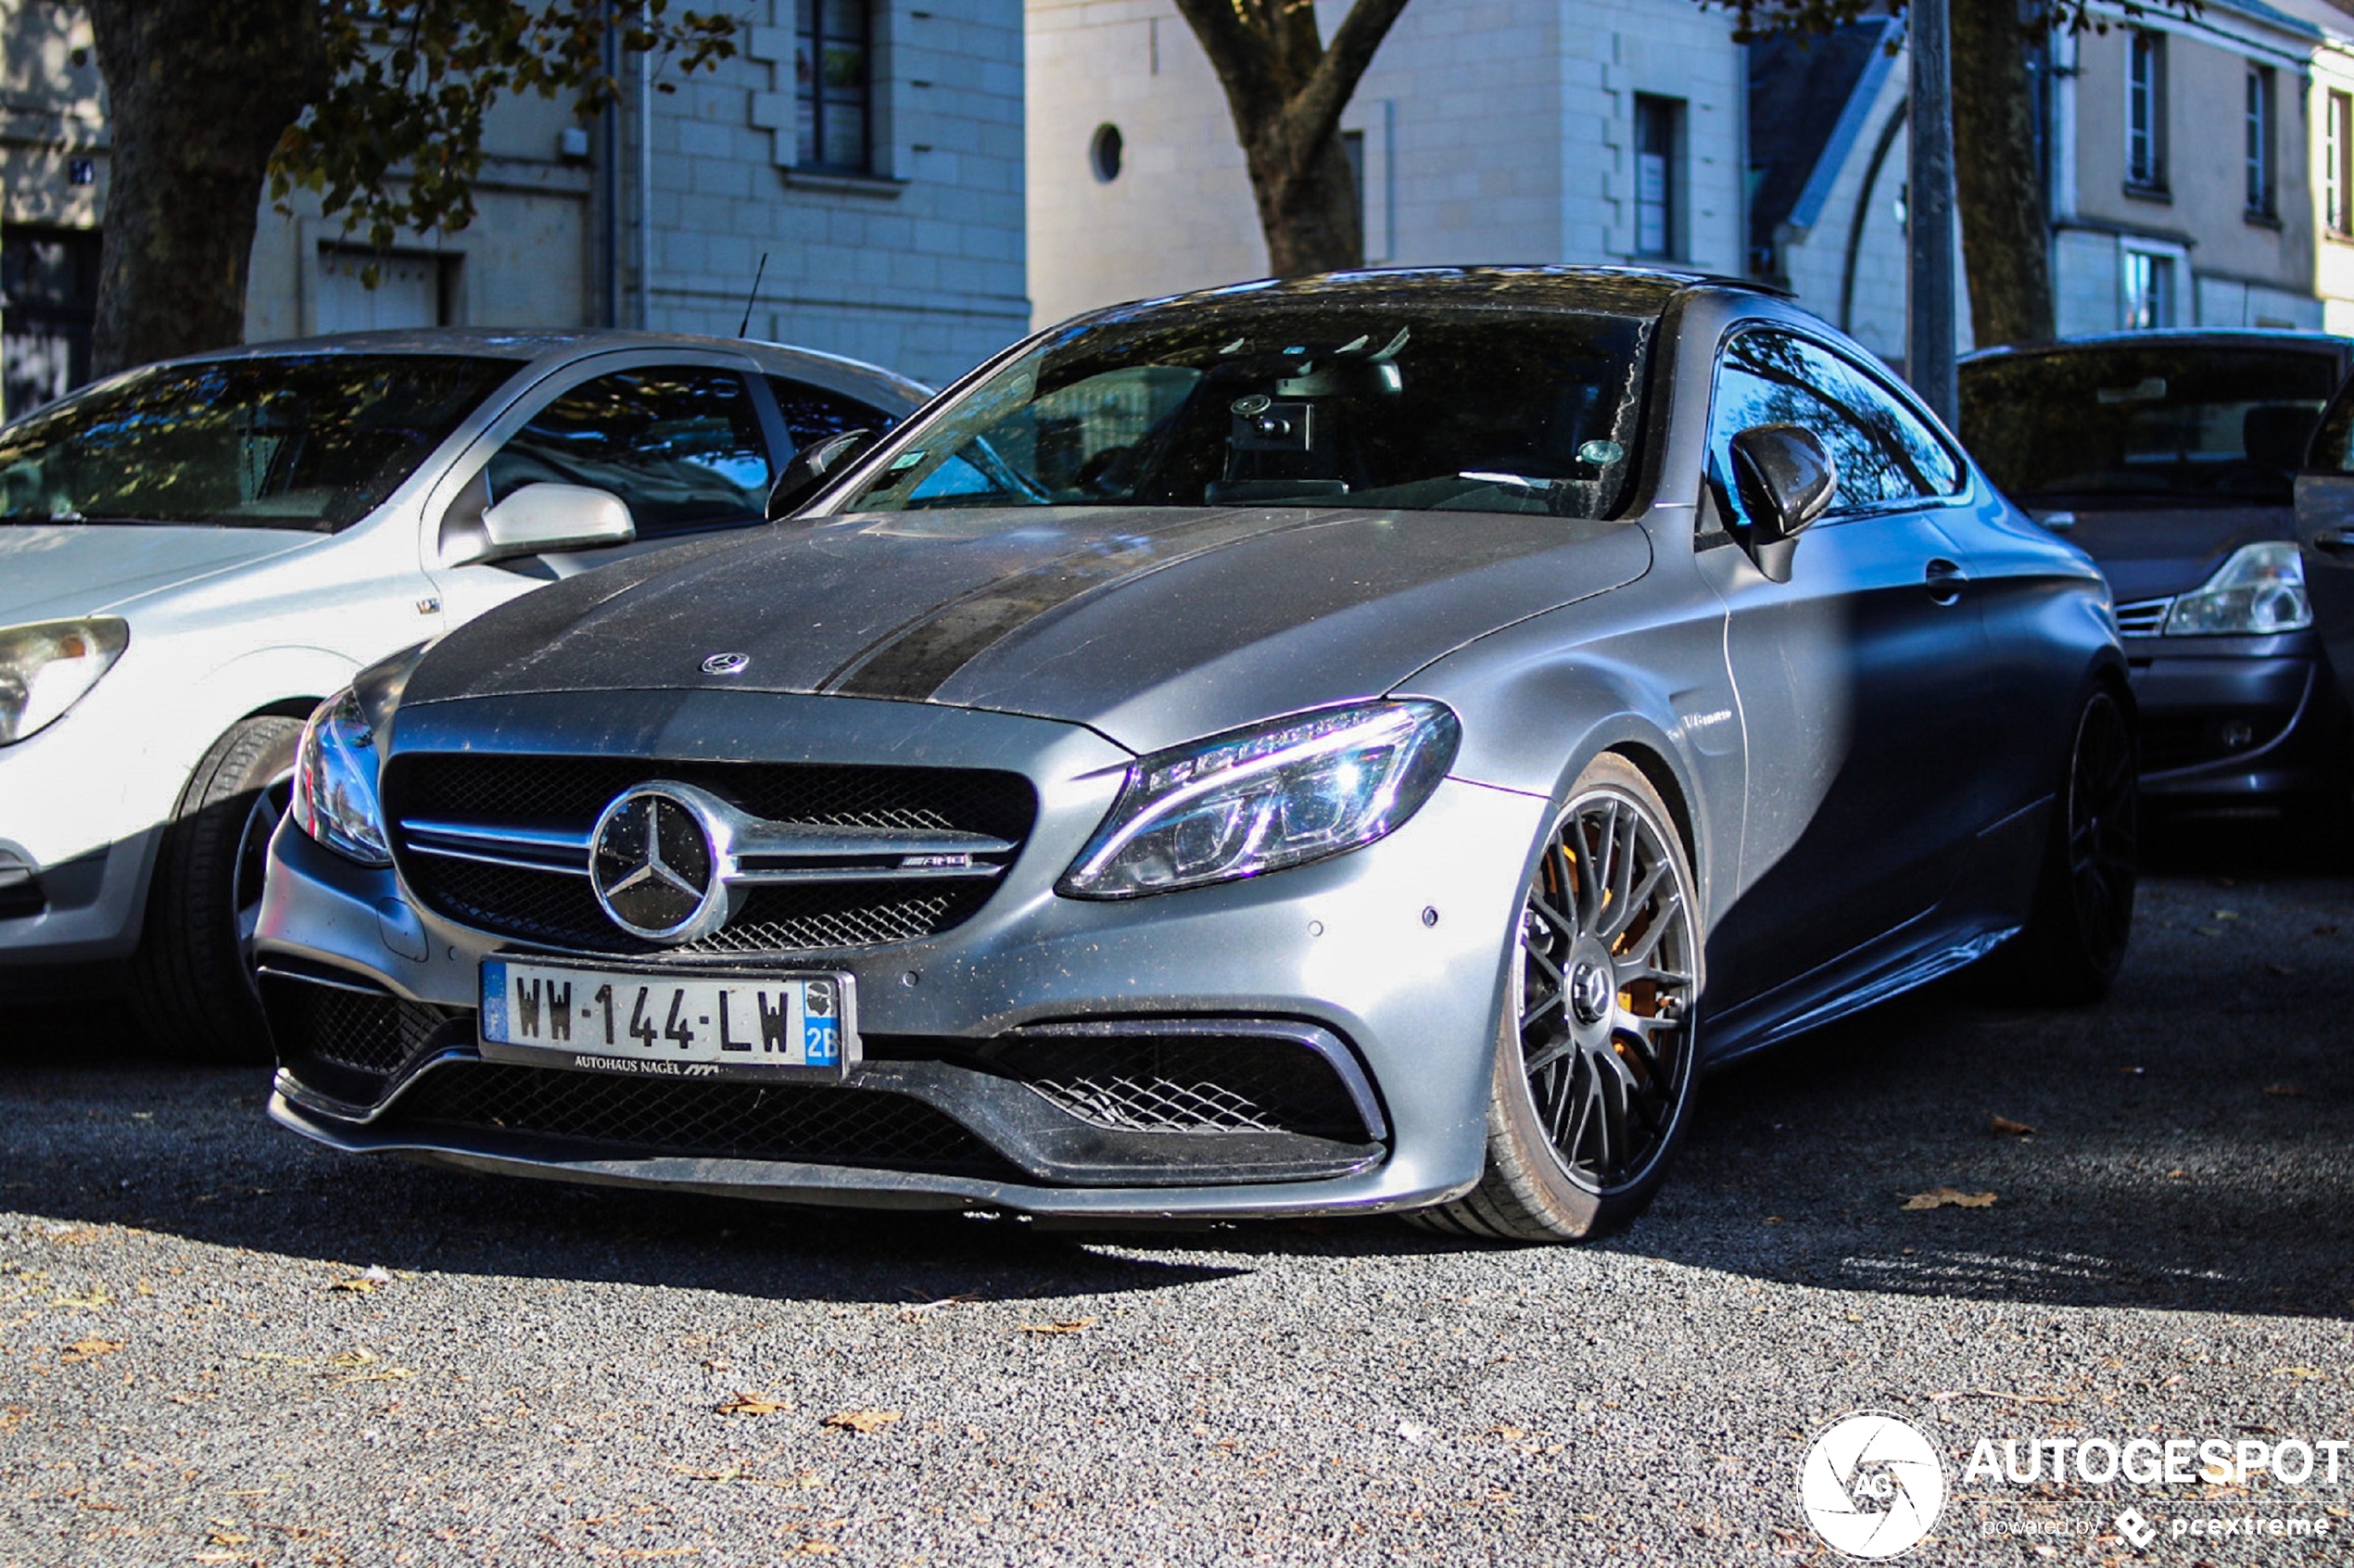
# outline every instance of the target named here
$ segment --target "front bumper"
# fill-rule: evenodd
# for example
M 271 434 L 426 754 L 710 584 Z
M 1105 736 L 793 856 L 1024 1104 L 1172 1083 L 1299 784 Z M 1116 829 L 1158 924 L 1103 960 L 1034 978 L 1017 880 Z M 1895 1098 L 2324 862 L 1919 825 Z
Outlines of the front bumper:
M 108 736 L 82 714 L 71 714 L 40 733 L 0 750 L 0 972 L 118 958 L 135 946 L 162 814 L 133 808 L 125 800 L 127 769 L 152 766 L 152 759 L 129 759 L 108 745 Z
M 1035 720 L 962 713 L 948 726 L 921 705 L 730 694 L 728 701 L 767 704 L 763 729 L 792 739 L 794 757 L 854 762 L 903 760 L 919 732 L 930 765 L 1021 766 L 1040 791 L 1040 815 L 1029 840 L 985 906 L 959 926 L 919 940 L 775 960 L 778 967 L 844 969 L 854 976 L 867 1057 L 829 1102 L 773 1114 L 822 1121 L 833 1144 L 776 1134 L 740 1099 L 551 1069 L 483 1065 L 474 1046 L 478 964 L 503 944 L 418 908 L 394 873 L 353 866 L 285 825 L 275 841 L 259 947 L 272 985 L 341 985 L 409 1011 L 378 1077 L 343 1077 L 286 1039 L 271 1114 L 291 1129 L 351 1153 L 400 1153 L 478 1170 L 852 1206 L 976 1208 L 1105 1218 L 1320 1214 L 1414 1208 L 1459 1195 L 1478 1180 L 1504 967 L 1522 879 L 1548 808 L 1541 799 L 1449 779 L 1403 828 L 1366 849 L 1253 880 L 1110 904 L 1062 899 L 1052 887 L 1107 810 L 1127 757 L 1087 731 Z M 1321 1036 L 1361 1088 L 1365 1115 L 1346 1130 L 1119 1131 L 1067 1114 L 995 1056 L 1044 1031 L 1087 1039 L 1145 1031 L 1179 1053 L 1185 1029 Z M 531 1124 L 471 1112 L 462 1126 L 443 1110 L 454 1083 L 498 1095 L 564 1089 L 565 1116 Z M 639 1112 L 660 1096 L 664 1128 L 730 1119 L 726 1139 L 646 1135 Z M 926 1115 L 952 1124 L 959 1147 L 909 1131 Z M 890 1109 L 858 1144 L 842 1115 Z M 689 715 L 667 728 L 670 754 L 698 727 Z M 579 1080 L 597 1084 L 594 1111 L 577 1107 Z M 536 1074 L 537 1083 L 465 1074 Z M 502 732 L 530 733 L 530 714 Z
M 2345 707 L 2326 662 L 2310 633 L 2273 638 L 2137 639 L 2128 643 L 2132 684 L 2141 715 L 2144 796 L 2157 804 L 2273 804 L 2342 785 L 2347 763 L 2348 727 Z

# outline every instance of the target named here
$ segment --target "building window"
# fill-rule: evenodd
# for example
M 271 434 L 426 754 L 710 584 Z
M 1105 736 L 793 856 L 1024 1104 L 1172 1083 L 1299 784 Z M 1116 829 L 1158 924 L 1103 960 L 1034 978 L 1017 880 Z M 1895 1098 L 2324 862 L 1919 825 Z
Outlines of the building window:
M 2323 134 L 2324 147 L 2322 176 L 2325 227 L 2331 234 L 2343 237 L 2354 237 L 2354 209 L 2350 209 L 2348 197 L 2354 197 L 2354 95 L 2332 89 L 2327 95 Z
M 1639 94 L 1634 98 L 1636 145 L 1635 255 L 1664 259 L 1679 255 L 1677 168 L 1677 149 L 1683 104 L 1681 100 Z
M 2128 35 L 2127 126 L 2127 186 L 2155 193 L 2166 186 L 2165 153 L 2166 82 L 2164 37 L 2157 33 L 2136 31 Z
M 2175 267 L 2173 258 L 2129 248 L 2122 252 L 2122 327 L 2126 330 L 2153 330 L 2173 325 L 2174 314 Z
M 1123 166 L 1124 138 L 1116 125 L 1106 123 L 1098 126 L 1091 137 L 1089 146 L 1089 163 L 1095 178 L 1100 183 L 1108 183 L 1118 179 Z
M 2250 215 L 2270 218 L 2275 215 L 2273 119 L 2275 85 L 2274 72 L 2270 67 L 2251 66 L 2246 73 L 2245 149 L 2246 210 Z
M 868 170 L 870 102 L 868 10 L 867 0 L 797 0 L 796 70 L 799 166 L 861 172 Z
M 0 332 L 0 417 L 14 419 L 66 394 L 91 379 L 92 348 L 101 244 L 99 232 L 10 222 L 0 233 L 0 306 L 5 306 L 5 332 Z

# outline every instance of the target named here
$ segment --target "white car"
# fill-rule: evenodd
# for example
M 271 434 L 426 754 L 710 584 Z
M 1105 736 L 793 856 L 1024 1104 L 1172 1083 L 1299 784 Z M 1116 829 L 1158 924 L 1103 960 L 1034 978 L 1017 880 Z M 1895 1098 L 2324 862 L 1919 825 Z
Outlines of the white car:
M 282 813 L 301 720 L 361 668 L 555 578 L 696 534 L 764 523 L 772 483 L 792 458 L 847 430 L 891 426 L 930 396 L 922 386 L 854 360 L 746 341 L 639 334 L 437 330 L 282 342 L 151 365 L 119 374 L 0 429 L 0 996 L 75 988 L 113 976 L 128 958 L 132 997 L 156 1045 L 190 1058 L 266 1059 L 266 1039 L 247 962 L 269 833 Z

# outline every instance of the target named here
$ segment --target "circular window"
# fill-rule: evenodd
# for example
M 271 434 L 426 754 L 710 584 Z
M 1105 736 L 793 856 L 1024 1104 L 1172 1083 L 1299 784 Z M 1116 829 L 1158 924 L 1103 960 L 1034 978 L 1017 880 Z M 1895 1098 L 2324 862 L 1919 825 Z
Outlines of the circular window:
M 1097 182 L 1107 183 L 1117 179 L 1122 168 L 1123 137 L 1117 126 L 1107 123 L 1097 127 L 1091 139 L 1089 154 L 1091 166 Z

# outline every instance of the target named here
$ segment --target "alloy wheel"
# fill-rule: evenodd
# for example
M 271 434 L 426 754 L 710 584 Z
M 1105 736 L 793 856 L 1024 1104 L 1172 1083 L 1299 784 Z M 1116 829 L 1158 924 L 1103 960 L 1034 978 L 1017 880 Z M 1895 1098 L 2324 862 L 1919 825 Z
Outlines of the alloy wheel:
M 1664 823 L 1621 790 L 1604 786 L 1574 799 L 1548 843 L 1524 906 L 1514 986 L 1522 1069 L 1538 1121 L 1564 1172 L 1577 1186 L 1598 1194 L 1624 1187 L 1644 1176 L 1667 1142 L 1690 1076 L 1697 947 L 1691 902 Z
M 2080 719 L 2069 779 L 2067 866 L 2070 891 L 2087 948 L 2106 963 L 2120 955 L 2129 937 L 2138 864 L 2137 765 L 2131 729 L 2114 697 L 2101 692 L 2089 701 Z

